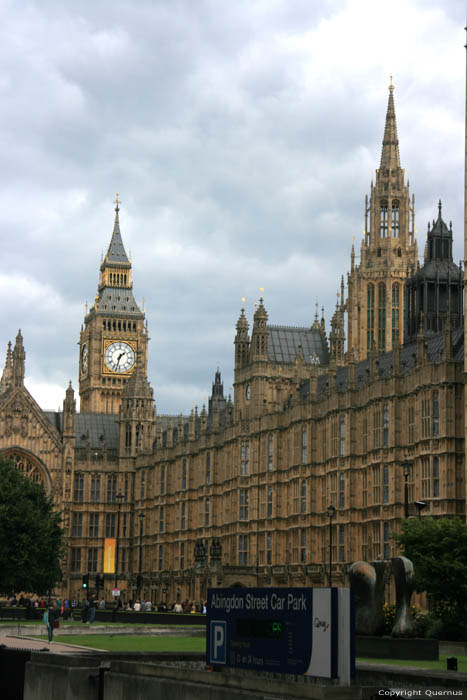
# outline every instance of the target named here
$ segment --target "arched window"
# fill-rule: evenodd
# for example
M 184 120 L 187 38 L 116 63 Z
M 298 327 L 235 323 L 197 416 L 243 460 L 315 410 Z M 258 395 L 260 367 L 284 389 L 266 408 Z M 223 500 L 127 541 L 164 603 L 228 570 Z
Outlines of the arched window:
M 400 287 L 398 283 L 395 283 L 392 288 L 392 345 L 399 339 L 399 322 L 400 300 Z
M 438 392 L 434 390 L 432 397 L 432 413 L 433 429 L 432 433 L 434 437 L 438 437 L 439 433 L 439 403 Z
M 391 222 L 392 238 L 399 238 L 399 201 L 394 199 L 392 203 L 391 216 Z
M 367 350 L 371 351 L 374 339 L 374 319 L 375 307 L 374 309 L 375 300 L 374 285 L 369 283 L 367 290 Z
M 385 332 L 386 326 L 386 289 L 384 283 L 380 283 L 378 287 L 378 350 L 383 351 L 385 350 L 386 340 Z
M 343 416 L 340 420 L 340 441 L 339 452 L 340 456 L 344 456 L 345 454 L 345 446 L 346 430 L 345 419 Z
M 380 206 L 380 237 L 386 238 L 388 234 L 388 202 L 383 200 Z

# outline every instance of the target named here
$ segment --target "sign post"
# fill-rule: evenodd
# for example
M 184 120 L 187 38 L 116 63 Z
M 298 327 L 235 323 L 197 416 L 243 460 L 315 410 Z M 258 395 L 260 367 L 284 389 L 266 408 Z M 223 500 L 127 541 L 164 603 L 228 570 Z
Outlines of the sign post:
M 230 589 L 209 589 L 207 601 L 208 630 L 207 641 L 207 664 L 327 678 L 339 678 L 342 684 L 349 684 L 355 668 L 355 652 L 352 601 L 349 589 L 325 588 L 234 588 Z

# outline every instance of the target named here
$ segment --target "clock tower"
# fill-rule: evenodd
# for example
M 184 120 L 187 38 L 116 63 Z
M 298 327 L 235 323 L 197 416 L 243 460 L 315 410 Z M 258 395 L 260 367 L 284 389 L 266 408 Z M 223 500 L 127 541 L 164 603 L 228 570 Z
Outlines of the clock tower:
M 119 200 L 117 194 L 114 226 L 109 248 L 101 264 L 98 289 L 94 304 L 86 314 L 80 335 L 79 346 L 79 391 L 81 412 L 118 413 L 124 387 L 135 370 L 137 353 L 141 358 L 140 370 L 147 376 L 147 348 L 148 336 L 144 313 L 140 310 L 133 296 L 132 270 L 131 263 L 125 251 L 120 231 L 119 218 Z

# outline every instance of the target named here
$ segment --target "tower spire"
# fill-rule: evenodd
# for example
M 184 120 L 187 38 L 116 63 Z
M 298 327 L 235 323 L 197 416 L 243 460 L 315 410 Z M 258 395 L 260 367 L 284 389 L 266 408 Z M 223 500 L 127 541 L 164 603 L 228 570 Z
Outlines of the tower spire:
M 393 91 L 394 93 L 394 86 L 392 82 L 392 76 L 390 76 L 389 95 L 384 134 L 382 146 L 380 169 L 383 170 L 400 169 L 399 141 L 398 138 Z

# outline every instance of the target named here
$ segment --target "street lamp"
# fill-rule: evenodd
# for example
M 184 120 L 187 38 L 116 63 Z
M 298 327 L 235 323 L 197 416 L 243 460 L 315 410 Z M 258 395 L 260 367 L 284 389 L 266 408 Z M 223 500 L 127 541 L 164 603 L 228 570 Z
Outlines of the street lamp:
M 427 505 L 427 503 L 422 501 L 415 501 L 415 506 L 417 507 L 418 511 L 418 518 L 421 519 L 421 512 Z
M 401 464 L 403 471 L 405 481 L 404 488 L 404 517 L 407 518 L 409 517 L 409 493 L 408 480 L 412 466 L 412 462 L 406 459 L 401 462 Z
M 327 509 L 327 513 L 329 518 L 329 587 L 332 587 L 332 522 L 336 514 L 336 509 L 334 505 L 330 504 Z
M 116 590 L 118 587 L 118 549 L 119 543 L 120 525 L 121 505 L 124 497 L 120 489 L 118 493 L 115 497 L 117 501 L 118 505 L 117 524 L 116 536 L 115 559 L 115 584 L 114 586 Z
M 145 516 L 144 512 L 142 510 L 138 516 L 140 520 L 140 534 L 139 557 L 139 571 L 137 583 L 138 595 L 140 594 L 140 590 L 142 586 L 142 570 L 143 548 L 143 524 Z

